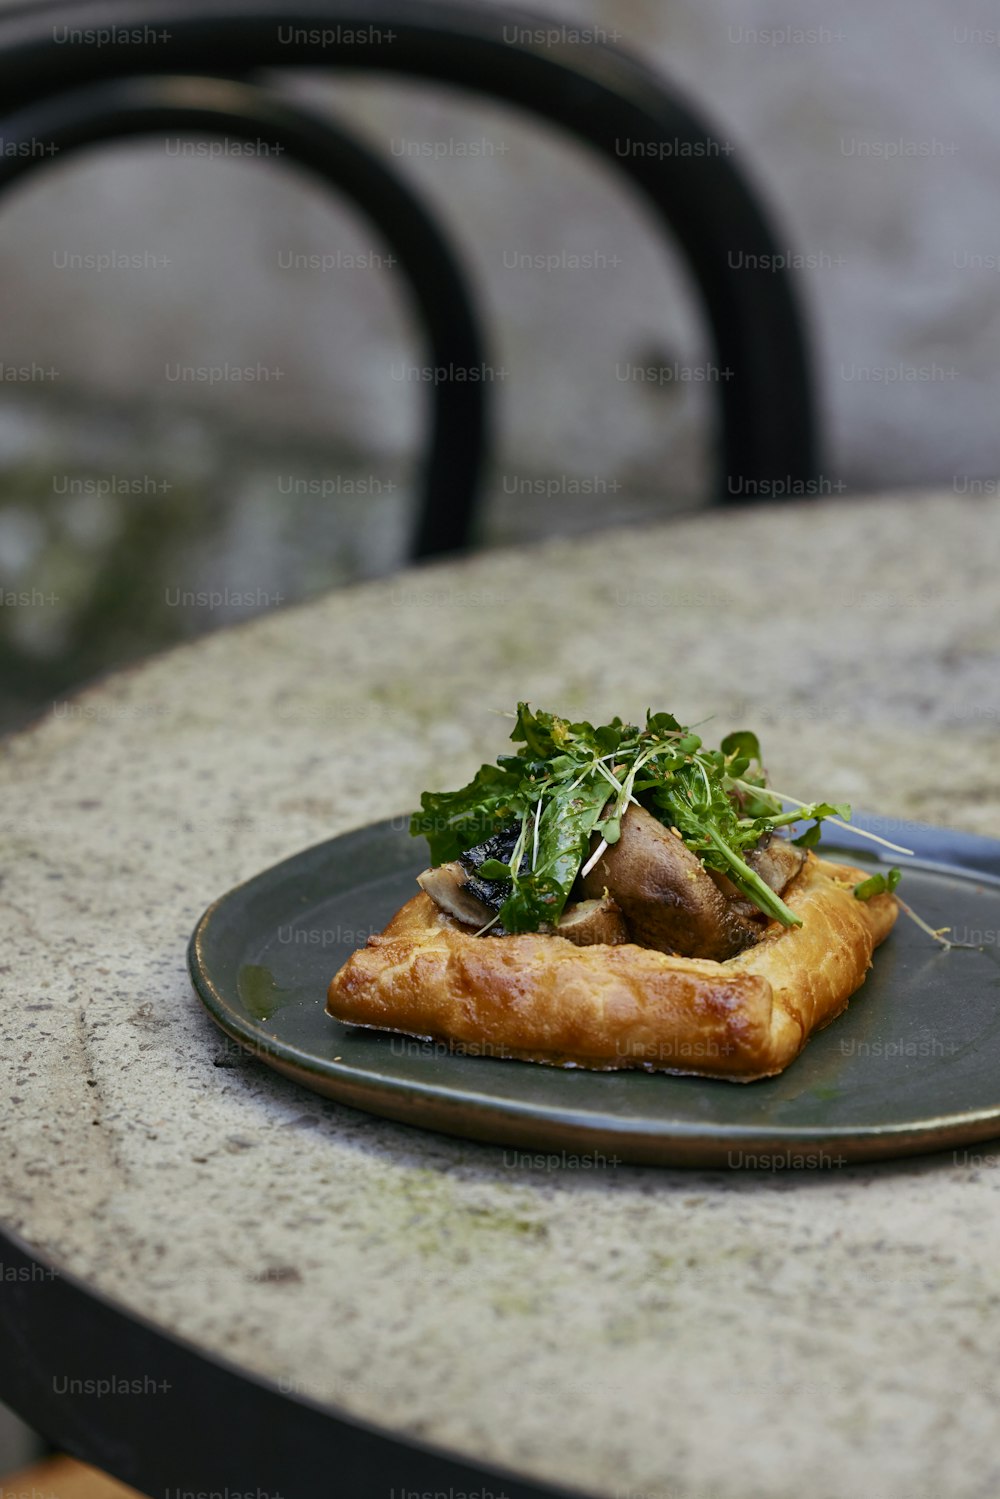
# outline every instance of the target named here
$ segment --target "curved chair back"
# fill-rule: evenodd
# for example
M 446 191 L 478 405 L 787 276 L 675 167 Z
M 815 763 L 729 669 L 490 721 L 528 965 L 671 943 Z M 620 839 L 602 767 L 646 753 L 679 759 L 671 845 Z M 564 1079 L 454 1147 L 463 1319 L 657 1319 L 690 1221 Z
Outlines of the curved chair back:
M 436 365 L 456 373 L 434 385 L 435 410 L 412 552 L 419 557 L 466 548 L 473 536 L 477 488 L 483 465 L 487 383 L 461 374 L 483 363 L 484 343 L 460 268 L 438 224 L 384 165 L 325 118 L 304 111 L 251 81 L 265 69 L 364 69 L 434 80 L 516 104 L 563 128 L 612 163 L 650 202 L 665 231 L 679 246 L 700 296 L 717 364 L 731 373 L 718 385 L 722 419 L 715 487 L 718 501 L 804 488 L 818 471 L 812 379 L 802 324 L 788 275 L 781 269 L 753 277 L 733 265 L 780 265 L 783 248 L 729 146 L 639 61 L 605 42 L 552 46 L 539 20 L 488 7 L 409 0 L 339 3 L 335 0 L 206 0 L 84 0 L 70 5 L 58 0 L 0 13 L 0 94 L 9 113 L 0 127 L 5 139 L 51 140 L 60 151 L 91 140 L 171 128 L 267 132 L 333 187 L 350 194 L 392 243 L 411 282 Z M 0 162 L 0 186 L 49 158 L 7 155 Z M 88 34 L 105 37 L 101 46 L 67 45 L 59 37 Z

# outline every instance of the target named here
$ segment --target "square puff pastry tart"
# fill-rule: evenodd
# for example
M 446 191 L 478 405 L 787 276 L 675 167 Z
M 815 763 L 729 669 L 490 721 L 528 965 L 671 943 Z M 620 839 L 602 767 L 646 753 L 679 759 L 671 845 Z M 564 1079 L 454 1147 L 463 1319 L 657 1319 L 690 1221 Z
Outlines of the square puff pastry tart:
M 782 896 L 802 925 L 789 926 L 771 918 L 754 945 L 722 961 L 673 954 L 629 941 L 578 945 L 557 933 L 532 932 L 484 937 L 446 912 L 423 890 L 407 902 L 382 931 L 348 959 L 329 985 L 327 1011 L 342 1022 L 443 1042 L 464 1053 L 599 1070 L 642 1069 L 747 1082 L 779 1073 L 799 1055 L 811 1035 L 836 1018 L 865 979 L 874 951 L 894 925 L 899 903 L 888 891 L 860 901 L 853 893 L 864 872 L 808 853 Z

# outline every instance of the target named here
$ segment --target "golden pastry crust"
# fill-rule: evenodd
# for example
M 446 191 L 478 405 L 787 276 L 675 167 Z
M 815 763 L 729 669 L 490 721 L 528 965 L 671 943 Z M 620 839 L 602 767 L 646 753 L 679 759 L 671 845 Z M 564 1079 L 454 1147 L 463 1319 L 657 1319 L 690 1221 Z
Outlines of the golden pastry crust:
M 600 1070 L 635 1068 L 747 1081 L 779 1073 L 799 1054 L 812 1033 L 835 1019 L 864 980 L 875 948 L 890 932 L 899 910 L 895 897 L 886 893 L 861 902 L 851 893 L 865 872 L 810 855 L 782 897 L 804 924 L 791 929 L 770 921 L 759 944 L 724 962 L 678 957 L 635 944 L 578 946 L 556 936 L 535 933 L 481 938 L 442 912 L 423 891 L 406 903 L 382 932 L 348 959 L 329 986 L 327 1010 L 341 1021 L 445 1042 L 462 1052 Z

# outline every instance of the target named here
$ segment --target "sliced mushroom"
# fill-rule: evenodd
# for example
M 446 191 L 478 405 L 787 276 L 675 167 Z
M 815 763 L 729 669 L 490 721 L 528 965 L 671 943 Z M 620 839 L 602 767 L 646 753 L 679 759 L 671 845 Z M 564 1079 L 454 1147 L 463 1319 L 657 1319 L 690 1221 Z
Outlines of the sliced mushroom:
M 496 914 L 468 888 L 470 877 L 468 872 L 460 862 L 454 861 L 425 870 L 417 876 L 417 882 L 442 910 L 459 921 L 480 928 L 491 921 Z
M 491 932 L 504 931 L 495 924 L 496 912 L 474 894 L 474 887 L 485 883 L 472 878 L 462 863 L 455 861 L 424 870 L 417 878 L 419 884 L 443 911 L 464 924 L 480 928 L 492 923 Z M 573 903 L 566 907 L 554 931 L 579 946 L 599 944 L 622 944 L 631 939 L 619 907 L 605 892 L 600 899 L 590 899 Z
M 633 939 L 643 945 L 678 954 L 720 960 L 731 957 L 759 940 L 760 930 L 728 902 L 694 853 L 646 810 L 633 804 L 622 817 L 619 841 L 609 847 L 582 881 L 584 895 L 597 898 L 606 888 L 620 908 Z
M 612 898 L 605 893 L 601 899 L 588 899 L 567 905 L 555 929 L 555 934 L 581 946 L 600 944 L 618 945 L 630 941 L 630 935 L 620 909 Z
M 480 928 L 490 923 L 491 935 L 501 935 L 505 929 L 495 923 L 496 916 L 510 892 L 511 881 L 482 879 L 477 872 L 485 859 L 498 859 L 505 863 L 512 857 L 519 830 L 519 823 L 513 823 L 461 855 L 459 859 L 423 871 L 417 878 L 418 882 L 440 908 L 459 921 Z
M 746 862 L 776 894 L 781 895 L 802 866 L 806 856 L 805 850 L 794 845 L 785 837 L 774 833 L 766 835 L 746 856 Z M 722 872 L 710 871 L 714 882 L 739 913 L 750 917 L 759 911 L 755 904 L 743 897 L 735 885 Z
M 772 834 L 764 838 L 747 858 L 747 862 L 772 890 L 780 895 L 791 880 L 801 869 L 806 857 L 805 849 L 796 847 L 787 838 Z

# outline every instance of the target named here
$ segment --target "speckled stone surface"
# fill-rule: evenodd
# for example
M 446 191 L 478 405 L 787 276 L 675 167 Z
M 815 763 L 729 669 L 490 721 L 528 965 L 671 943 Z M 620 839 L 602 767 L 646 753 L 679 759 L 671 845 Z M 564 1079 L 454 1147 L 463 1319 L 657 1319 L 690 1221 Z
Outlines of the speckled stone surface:
M 1000 1485 L 996 1332 L 1000 1309 L 1000 1145 L 976 1162 L 941 1156 L 867 1168 L 756 1175 L 627 1168 L 548 1172 L 512 1166 L 502 1150 L 413 1131 L 324 1102 L 229 1052 L 188 989 L 184 944 L 203 907 L 229 886 L 304 845 L 414 804 L 424 784 L 453 784 L 500 748 L 502 711 L 520 696 L 574 715 L 639 714 L 649 703 L 718 727 L 759 726 L 774 779 L 882 811 L 1000 836 L 1000 516 L 995 500 L 910 496 L 721 516 L 418 571 L 219 634 L 99 685 L 2 747 L 4 972 L 0 1218 L 49 1257 L 131 1308 L 239 1365 L 405 1433 L 542 1478 L 621 1499 L 993 1499 Z

